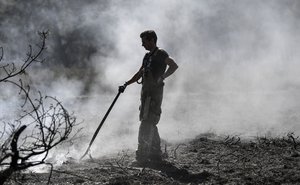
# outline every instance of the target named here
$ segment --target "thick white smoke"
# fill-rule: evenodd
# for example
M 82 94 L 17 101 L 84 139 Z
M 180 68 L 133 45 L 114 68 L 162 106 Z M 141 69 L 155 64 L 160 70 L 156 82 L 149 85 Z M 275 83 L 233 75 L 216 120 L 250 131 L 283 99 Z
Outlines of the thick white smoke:
M 166 81 L 162 117 L 158 126 L 162 138 L 172 141 L 191 138 L 201 133 L 211 131 L 221 134 L 240 134 L 246 136 L 254 136 L 269 133 L 276 135 L 288 132 L 294 132 L 299 135 L 300 129 L 298 125 L 300 104 L 298 103 L 300 87 L 299 69 L 300 37 L 297 33 L 300 25 L 298 11 L 300 4 L 297 0 L 282 1 L 234 0 L 227 1 L 215 0 L 211 1 L 179 0 L 156 0 L 150 1 L 142 0 L 120 1 L 89 1 L 85 4 L 77 2 L 71 6 L 63 5 L 67 10 L 58 8 L 44 7 L 43 14 L 47 15 L 49 24 L 58 25 L 56 29 L 49 31 L 70 34 L 74 29 L 83 34 L 72 46 L 84 43 L 84 46 L 92 45 L 98 50 L 84 60 L 86 66 L 80 66 L 81 70 L 90 68 L 94 69 L 92 82 L 85 78 L 70 78 L 66 75 L 56 78 L 56 71 L 48 73 L 53 75 L 42 77 L 43 81 L 38 83 L 46 92 L 60 99 L 71 108 L 75 110 L 79 120 L 83 120 L 84 132 L 88 137 L 86 143 L 82 143 L 82 152 L 105 113 L 117 92 L 117 87 L 130 78 L 139 69 L 145 50 L 141 45 L 139 34 L 146 29 L 154 29 L 158 36 L 158 46 L 164 48 L 179 65 L 178 71 Z M 135 148 L 137 142 L 139 94 L 141 86 L 136 84 L 128 87 L 120 97 L 99 134 L 92 150 L 99 155 L 127 148 Z M 91 83 L 88 92 L 84 92 L 84 85 Z M 51 81 L 50 85 L 42 86 L 45 80 Z M 76 59 L 76 53 L 72 53 Z

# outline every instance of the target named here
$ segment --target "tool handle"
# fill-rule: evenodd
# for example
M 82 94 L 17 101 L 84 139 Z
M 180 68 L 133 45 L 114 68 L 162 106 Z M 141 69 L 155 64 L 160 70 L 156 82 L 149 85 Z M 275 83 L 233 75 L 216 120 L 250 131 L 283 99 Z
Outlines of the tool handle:
M 82 157 L 81 156 L 80 160 L 87 154 L 90 149 L 90 148 L 94 141 L 96 137 L 99 132 L 99 131 L 104 123 L 111 110 L 113 107 L 119 96 L 122 92 L 120 91 L 118 91 L 118 93 L 114 99 L 108 110 L 100 123 L 100 124 L 96 130 L 92 138 L 86 151 Z

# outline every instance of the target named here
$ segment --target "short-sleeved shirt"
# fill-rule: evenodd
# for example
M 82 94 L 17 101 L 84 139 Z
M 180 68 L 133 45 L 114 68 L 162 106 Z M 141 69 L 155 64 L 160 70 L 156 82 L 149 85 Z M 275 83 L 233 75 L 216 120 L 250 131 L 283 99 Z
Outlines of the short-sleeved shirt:
M 153 51 L 155 52 L 150 53 L 150 52 L 145 54 L 143 61 L 143 67 L 145 71 L 151 71 L 151 72 L 153 76 L 154 80 L 158 80 L 158 78 L 162 76 L 165 72 L 167 66 L 165 62 L 166 58 L 170 57 L 169 56 L 168 54 L 165 50 L 158 48 L 157 48 Z

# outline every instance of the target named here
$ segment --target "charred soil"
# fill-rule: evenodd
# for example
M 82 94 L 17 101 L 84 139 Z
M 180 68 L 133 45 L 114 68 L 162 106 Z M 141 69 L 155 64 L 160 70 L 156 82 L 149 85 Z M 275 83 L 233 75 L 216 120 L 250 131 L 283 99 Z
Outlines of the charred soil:
M 258 137 L 251 140 L 241 140 L 238 136 L 217 137 L 212 134 L 205 134 L 187 142 L 174 144 L 162 144 L 165 152 L 166 162 L 158 164 L 151 164 L 141 167 L 132 167 L 131 163 L 134 159 L 134 151 L 123 151 L 118 154 L 108 156 L 97 159 L 90 158 L 82 161 L 68 160 L 61 166 L 53 168 L 51 176 L 50 172 L 46 173 L 22 172 L 13 175 L 11 180 L 5 184 L 14 184 L 18 183 L 23 184 L 93 184 L 119 185 L 144 184 L 203 184 L 300 184 L 300 169 L 299 140 L 291 134 L 285 137 L 277 138 Z

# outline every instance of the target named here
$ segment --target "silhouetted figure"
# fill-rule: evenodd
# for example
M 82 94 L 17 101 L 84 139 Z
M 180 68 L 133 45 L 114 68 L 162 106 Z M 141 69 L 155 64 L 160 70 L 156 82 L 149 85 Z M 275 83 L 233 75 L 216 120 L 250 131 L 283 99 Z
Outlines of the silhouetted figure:
M 142 41 L 142 46 L 149 52 L 145 54 L 143 60 L 142 65 L 136 74 L 122 86 L 123 90 L 129 85 L 140 80 L 142 84 L 140 113 L 139 117 L 141 122 L 139 129 L 138 142 L 138 148 L 136 152 L 136 162 L 142 164 L 154 162 L 160 162 L 162 159 L 162 153 L 160 143 L 160 138 L 156 124 L 157 125 L 160 119 L 161 111 L 161 107 L 163 96 L 164 79 L 165 79 L 175 72 L 178 67 L 174 60 L 170 58 L 167 52 L 162 49 L 157 47 L 157 37 L 156 33 L 152 30 L 148 30 L 141 33 L 140 37 Z

